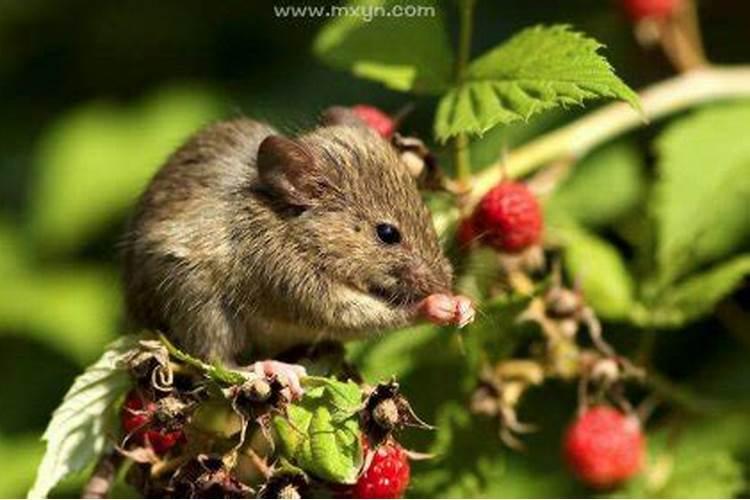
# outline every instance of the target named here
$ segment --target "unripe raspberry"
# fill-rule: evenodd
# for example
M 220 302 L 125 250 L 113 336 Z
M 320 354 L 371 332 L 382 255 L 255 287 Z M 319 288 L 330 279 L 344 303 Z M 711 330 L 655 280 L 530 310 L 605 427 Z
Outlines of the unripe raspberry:
M 628 416 L 613 408 L 605 406 L 597 406 L 589 409 L 568 428 L 564 440 L 564 457 L 571 469 L 583 482 L 592 487 L 602 489 L 613 487 L 635 475 L 642 467 L 645 451 L 645 439 L 637 419 L 633 416 Z
M 522 251 L 538 242 L 540 238 L 543 226 L 543 217 L 541 208 L 536 198 L 523 183 L 511 182 L 502 182 L 489 191 L 482 199 L 476 209 L 474 216 L 474 229 L 481 236 L 482 241 L 499 250 L 509 253 L 516 253 Z
M 368 468 L 359 478 L 352 492 L 352 498 L 399 498 L 403 496 L 408 486 L 410 478 L 410 467 L 407 455 L 403 448 L 395 442 L 387 442 L 377 449 Z
M 352 107 L 351 110 L 363 121 L 371 128 L 375 130 L 380 135 L 385 138 L 390 138 L 395 131 L 396 125 L 393 119 L 388 115 L 376 107 L 360 104 Z
M 636 21 L 648 18 L 653 18 L 655 19 L 664 18 L 672 14 L 679 6 L 681 0 L 621 0 L 622 7 L 630 18 Z

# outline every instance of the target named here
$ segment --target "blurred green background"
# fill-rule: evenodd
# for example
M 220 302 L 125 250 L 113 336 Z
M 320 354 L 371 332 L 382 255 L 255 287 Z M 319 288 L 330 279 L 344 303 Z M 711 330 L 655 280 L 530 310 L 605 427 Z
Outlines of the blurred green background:
M 210 120 L 242 114 L 264 119 L 289 132 L 309 126 L 324 107 L 337 104 L 369 103 L 394 112 L 405 104 L 404 96 L 323 66 L 311 55 L 311 41 L 325 19 L 274 18 L 272 6 L 303 2 L 231 0 L 0 0 L 0 245 L 0 365 L 2 369 L 0 425 L 0 497 L 25 496 L 43 448 L 38 439 L 52 411 L 77 373 L 99 355 L 103 345 L 123 331 L 118 271 L 118 241 L 134 199 L 165 156 L 191 132 Z M 541 23 L 570 23 L 607 45 L 607 56 L 626 82 L 635 88 L 672 73 L 659 51 L 647 54 L 635 45 L 630 27 L 610 0 L 504 0 L 479 2 L 474 53 L 480 53 L 524 26 Z M 701 15 L 709 56 L 718 63 L 748 62 L 750 3 L 744 0 L 712 0 L 701 2 Z M 434 100 L 421 98 L 405 129 L 430 139 Z M 682 357 L 718 349 L 716 336 L 684 336 Z M 574 116 L 570 113 L 540 122 L 546 126 Z M 645 143 L 650 139 L 648 131 L 637 137 Z

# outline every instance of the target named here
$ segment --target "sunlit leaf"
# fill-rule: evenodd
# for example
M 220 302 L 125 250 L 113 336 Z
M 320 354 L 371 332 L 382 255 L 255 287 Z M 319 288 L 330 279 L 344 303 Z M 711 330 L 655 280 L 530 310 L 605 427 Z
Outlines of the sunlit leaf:
M 360 402 L 360 388 L 352 382 L 345 383 L 331 380 L 326 383 L 307 389 L 301 401 L 290 405 L 288 409 L 288 418 L 281 416 L 274 418 L 274 424 L 284 456 L 298 466 L 324 480 L 348 484 L 355 482 L 362 463 L 363 456 L 360 437 L 358 415 L 349 411 Z M 347 416 L 342 419 L 342 409 Z
M 0 463 L 4 464 L 0 480 L 0 498 L 20 498 L 24 496 L 34 479 L 34 471 L 40 460 L 44 451 L 43 445 L 39 440 L 37 435 L 25 435 L 18 436 L 0 436 Z
M 128 107 L 103 101 L 87 104 L 66 114 L 44 132 L 37 147 L 36 158 L 37 175 L 31 193 L 31 228 L 36 241 L 44 251 L 60 252 L 73 250 L 105 227 L 132 206 L 145 183 L 172 151 L 195 130 L 218 116 L 219 107 L 215 98 L 203 90 L 187 89 L 166 90 L 152 95 L 140 103 Z
M 745 243 L 750 234 L 750 143 L 746 136 L 747 125 L 750 121 L 750 101 L 724 105 L 719 105 L 704 109 L 674 123 L 657 139 L 656 148 L 659 156 L 658 167 L 660 177 L 656 188 L 653 207 L 658 229 L 658 247 L 657 256 L 663 283 L 668 283 L 701 264 L 725 256 Z
M 323 28 L 315 40 L 314 49 L 317 56 L 332 66 L 350 71 L 359 77 L 377 81 L 395 90 L 425 93 L 436 93 L 446 88 L 450 81 L 453 66 L 452 55 L 440 3 L 432 0 L 420 0 L 406 4 L 397 0 L 354 0 L 341 7 L 350 10 L 357 15 L 341 15 L 330 21 Z M 411 9 L 426 9 L 423 15 L 377 15 L 378 9 L 391 13 L 406 8 Z
M 562 106 L 581 105 L 584 100 L 603 97 L 621 99 L 638 108 L 638 96 L 617 77 L 608 62 L 598 52 L 602 46 L 594 40 L 571 30 L 567 26 L 537 27 L 527 29 L 473 61 L 468 68 L 465 81 L 461 86 L 452 88 L 440 101 L 435 122 L 435 134 L 441 142 L 460 133 L 482 134 L 496 125 L 527 119 L 539 112 Z
M 124 353 L 136 346 L 139 336 L 126 336 L 111 344 L 99 360 L 78 377 L 55 412 L 42 438 L 47 444 L 46 451 L 37 472 L 36 480 L 28 494 L 28 498 L 45 498 L 51 490 L 58 482 L 72 473 L 80 471 L 93 462 L 106 448 L 109 436 L 114 435 L 115 430 L 113 424 L 116 415 L 113 411 L 113 405 L 127 390 L 131 384 L 129 374 L 117 363 Z
M 643 322 L 647 324 L 664 327 L 677 327 L 710 313 L 718 302 L 737 288 L 750 273 L 750 255 L 744 255 L 718 265 L 707 271 L 691 275 L 682 282 L 675 284 L 664 292 Z
M 12 280 L 0 282 L 0 332 L 9 333 L 24 332 L 35 336 L 40 341 L 84 363 L 95 357 L 106 343 L 116 334 L 121 304 L 118 279 L 115 273 L 104 269 L 77 266 L 64 270 L 52 270 L 45 273 L 37 273 L 25 268 L 14 276 Z
M 643 159 L 634 144 L 619 142 L 598 149 L 574 166 L 571 176 L 562 183 L 545 203 L 546 219 L 550 220 L 561 216 L 570 217 L 585 225 L 600 226 L 614 221 L 635 207 L 645 194 L 645 189 Z
M 622 319 L 628 316 L 634 300 L 634 284 L 633 279 L 617 249 L 605 240 L 582 229 L 567 225 L 560 233 L 565 247 L 564 254 L 565 268 L 570 277 L 582 290 L 586 301 L 603 317 L 610 319 Z

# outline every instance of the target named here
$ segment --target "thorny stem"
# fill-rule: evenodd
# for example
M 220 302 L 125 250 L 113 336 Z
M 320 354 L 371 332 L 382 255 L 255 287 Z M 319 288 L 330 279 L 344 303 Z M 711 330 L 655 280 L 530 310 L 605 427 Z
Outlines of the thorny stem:
M 123 460 L 123 456 L 114 450 L 103 455 L 99 460 L 89 480 L 87 481 L 81 494 L 81 498 L 88 499 L 102 499 L 107 497 L 111 489 L 120 466 Z
M 501 162 L 497 162 L 475 177 L 468 205 L 473 205 L 504 176 L 517 177 L 530 173 L 556 160 L 568 158 L 579 159 L 599 145 L 619 135 L 643 125 L 643 117 L 622 101 L 604 106 L 600 109 L 512 151 Z M 707 67 L 677 76 L 646 88 L 640 93 L 643 112 L 647 120 L 655 120 L 702 103 L 731 98 L 750 97 L 750 66 L 735 66 L 731 67 Z
M 476 0 L 463 0 L 459 2 L 459 12 L 460 18 L 458 54 L 456 66 L 456 84 L 460 85 L 464 82 L 466 74 L 466 69 L 470 58 L 471 42 L 473 27 L 473 14 Z M 457 178 L 461 187 L 468 188 L 471 181 L 471 166 L 469 144 L 468 136 L 464 133 L 460 133 L 455 139 L 453 144 L 454 160 Z

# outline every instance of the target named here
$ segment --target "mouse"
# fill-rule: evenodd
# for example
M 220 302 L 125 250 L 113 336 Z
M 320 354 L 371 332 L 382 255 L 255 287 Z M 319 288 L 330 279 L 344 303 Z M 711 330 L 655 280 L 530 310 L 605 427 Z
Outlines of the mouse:
M 452 293 L 452 268 L 441 248 L 430 215 L 414 179 L 393 145 L 347 113 L 334 113 L 309 131 L 290 138 L 267 124 L 244 117 L 209 124 L 186 140 L 154 175 L 137 202 L 123 242 L 124 294 L 128 318 L 138 327 L 159 330 L 190 355 L 236 367 L 241 354 L 249 352 L 256 361 L 246 368 L 261 375 L 278 375 L 287 382 L 296 398 L 303 393 L 299 380 L 306 374 L 303 367 L 274 361 L 272 356 L 296 345 L 327 340 L 344 341 L 395 329 L 421 321 L 462 327 L 473 320 L 474 312 L 470 298 Z

